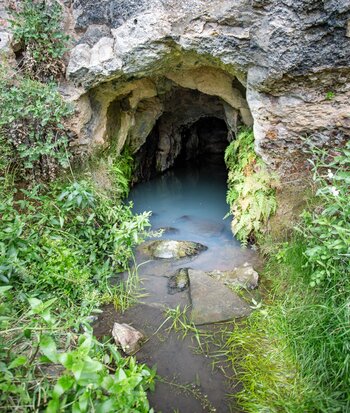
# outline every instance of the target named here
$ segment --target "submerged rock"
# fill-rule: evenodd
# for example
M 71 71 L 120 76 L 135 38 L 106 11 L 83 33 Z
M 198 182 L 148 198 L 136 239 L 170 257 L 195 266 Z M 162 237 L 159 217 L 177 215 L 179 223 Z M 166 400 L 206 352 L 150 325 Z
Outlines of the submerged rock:
M 181 224 L 187 224 L 189 231 L 202 236 L 211 236 L 220 235 L 224 231 L 225 227 L 223 223 L 214 220 L 199 218 L 195 216 L 187 215 L 183 215 L 174 222 Z
M 145 243 L 141 246 L 141 250 L 154 258 L 165 259 L 179 259 L 196 255 L 203 251 L 207 249 L 207 247 L 199 243 L 188 241 L 162 240 L 158 240 Z
M 233 270 L 225 271 L 214 270 L 214 271 L 208 273 L 211 277 L 222 282 L 226 285 L 234 287 L 246 288 L 251 290 L 258 287 L 259 276 L 252 266 L 252 265 L 246 262 L 242 266 L 234 268 Z
M 117 346 L 121 347 L 126 354 L 131 355 L 138 351 L 141 347 L 141 346 L 145 339 L 145 337 L 142 333 L 131 326 L 125 323 L 121 324 L 118 323 L 114 323 L 112 331 L 112 335 L 114 339 Z
M 199 232 L 198 233 L 202 236 L 217 236 L 223 233 L 223 232 L 225 228 L 223 223 L 210 220 L 206 220 L 202 219 L 204 220 L 196 220 L 193 222 L 193 226 L 194 230 Z
M 170 294 L 174 294 L 178 292 L 182 292 L 189 288 L 189 283 L 188 268 L 179 268 L 174 275 L 169 278 L 168 285 L 168 293 Z
M 211 277 L 206 272 L 189 269 L 188 273 L 191 287 L 191 296 L 192 304 L 191 319 L 196 325 L 206 324 L 229 320 L 246 316 L 251 312 L 250 306 L 235 293 L 219 281 Z
M 179 232 L 179 229 L 175 228 L 176 227 L 167 226 L 165 227 L 161 227 L 156 229 L 156 231 L 162 231 L 164 235 L 165 234 L 175 234 Z

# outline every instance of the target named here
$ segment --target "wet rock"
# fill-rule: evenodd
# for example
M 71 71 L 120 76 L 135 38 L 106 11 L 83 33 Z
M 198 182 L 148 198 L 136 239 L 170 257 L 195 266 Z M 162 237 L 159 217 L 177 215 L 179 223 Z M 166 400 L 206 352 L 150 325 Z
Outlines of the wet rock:
M 188 241 L 162 240 L 158 240 L 145 243 L 141 246 L 141 250 L 154 258 L 165 259 L 179 259 L 194 256 L 207 249 L 207 247 L 199 243 Z
M 233 287 L 237 287 L 249 289 L 254 289 L 258 287 L 259 276 L 252 266 L 252 265 L 246 262 L 241 266 L 228 271 L 223 271 L 215 270 L 211 272 L 208 272 L 208 275 L 217 280 L 224 283 L 226 285 Z
M 192 320 L 196 325 L 213 323 L 248 316 L 251 310 L 247 303 L 240 298 L 237 294 L 233 292 L 219 281 L 211 277 L 206 272 L 189 269 L 188 273 L 190 281 L 192 306 L 191 317 Z
M 175 294 L 175 293 L 184 291 L 189 288 L 189 283 L 188 268 L 179 268 L 174 275 L 169 278 L 168 285 L 168 293 L 171 294 Z
M 189 215 L 183 215 L 177 219 L 176 222 L 182 222 L 180 223 L 187 222 L 188 222 L 192 220 L 193 218 Z
M 156 229 L 156 231 L 161 231 L 165 234 L 175 234 L 179 232 L 179 230 L 177 228 L 169 226 L 165 226 L 167 227 L 161 227 Z
M 114 339 L 117 346 L 121 347 L 126 354 L 131 355 L 138 351 L 141 347 L 145 339 L 145 337 L 142 333 L 131 326 L 125 323 L 121 324 L 117 323 L 114 323 L 112 331 L 112 335 Z

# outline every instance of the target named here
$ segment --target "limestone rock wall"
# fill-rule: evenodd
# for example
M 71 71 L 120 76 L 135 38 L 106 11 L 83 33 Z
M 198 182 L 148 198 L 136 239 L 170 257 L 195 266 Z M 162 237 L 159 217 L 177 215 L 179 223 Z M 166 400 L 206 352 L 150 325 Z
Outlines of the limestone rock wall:
M 175 135 L 180 121 L 185 124 L 191 121 L 192 112 L 188 109 L 188 117 L 169 116 L 171 100 L 176 90 L 185 89 L 183 99 L 191 94 L 193 110 L 199 117 L 208 116 L 208 106 L 194 96 L 199 93 L 204 96 L 214 97 L 224 110 L 219 112 L 233 136 L 239 124 L 254 125 L 256 149 L 271 167 L 286 175 L 303 168 L 304 137 L 311 137 L 316 144 L 336 145 L 350 137 L 350 0 L 99 0 L 60 0 L 65 8 L 66 28 L 73 40 L 72 50 L 67 58 L 67 84 L 62 86 L 62 93 L 77 105 L 76 116 L 70 125 L 77 137 L 76 144 L 80 151 L 87 152 L 113 144 L 118 152 L 126 142 L 137 151 L 144 143 L 158 120 L 168 125 L 161 139 L 164 145 L 171 129 Z

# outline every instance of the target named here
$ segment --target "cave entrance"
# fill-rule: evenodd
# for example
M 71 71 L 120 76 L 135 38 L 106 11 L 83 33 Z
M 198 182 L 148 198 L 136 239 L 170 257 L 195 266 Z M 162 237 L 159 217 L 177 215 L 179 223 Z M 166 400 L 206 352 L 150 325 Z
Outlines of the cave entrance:
M 234 139 L 236 130 L 241 121 L 239 112 L 231 107 L 219 97 L 205 94 L 198 91 L 179 87 L 174 87 L 162 97 L 163 111 L 155 122 L 153 127 L 147 137 L 134 153 L 136 164 L 134 182 L 146 181 L 174 166 L 182 166 L 187 163 L 202 165 L 224 164 L 224 151 L 230 141 Z

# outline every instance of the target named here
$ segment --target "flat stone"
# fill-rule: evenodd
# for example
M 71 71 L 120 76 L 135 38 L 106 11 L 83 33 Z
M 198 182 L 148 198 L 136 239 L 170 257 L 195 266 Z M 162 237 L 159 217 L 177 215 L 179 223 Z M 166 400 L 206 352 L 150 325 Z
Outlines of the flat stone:
M 244 317 L 249 315 L 251 310 L 248 304 L 240 298 L 237 294 L 233 292 L 219 281 L 214 279 L 204 272 L 196 270 L 189 269 L 188 273 L 190 281 L 190 285 L 192 304 L 191 319 L 196 325 L 206 324 L 229 320 Z
M 165 259 L 179 259 L 194 256 L 207 249 L 207 247 L 199 243 L 188 241 L 162 240 L 153 241 L 145 243 L 139 248 L 144 252 L 154 258 Z
M 241 267 L 236 267 L 232 270 L 226 271 L 215 270 L 207 273 L 208 275 L 224 284 L 229 286 L 250 289 L 254 289 L 258 287 L 259 275 L 254 269 L 252 265 L 246 262 Z
M 117 346 L 121 347 L 126 354 L 131 355 L 138 351 L 141 347 L 141 346 L 145 339 L 145 337 L 142 333 L 131 326 L 127 324 L 114 323 L 112 331 L 112 335 L 114 339 Z

